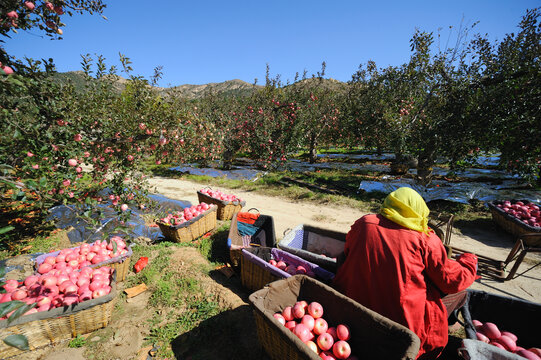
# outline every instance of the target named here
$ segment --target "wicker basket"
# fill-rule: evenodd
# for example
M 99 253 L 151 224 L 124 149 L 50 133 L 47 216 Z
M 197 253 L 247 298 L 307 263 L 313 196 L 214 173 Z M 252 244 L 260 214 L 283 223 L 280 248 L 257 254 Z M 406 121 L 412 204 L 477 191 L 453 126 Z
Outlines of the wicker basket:
M 534 227 L 527 224 L 523 222 L 517 218 L 507 213 L 502 209 L 496 206 L 496 205 L 501 203 L 501 201 L 495 201 L 493 202 L 488 202 L 487 205 L 491 212 L 493 220 L 503 229 L 509 233 L 515 236 L 519 236 L 523 234 L 530 233 L 541 233 L 541 227 Z M 522 201 L 526 203 L 530 203 L 527 199 Z M 513 204 L 517 201 L 512 201 Z M 526 245 L 535 246 L 530 244 Z
M 414 333 L 405 327 L 363 306 L 319 281 L 303 275 L 297 275 L 276 281 L 250 295 L 249 300 L 253 308 L 259 341 L 271 359 L 303 359 L 320 360 L 319 356 L 290 331 L 273 317 L 274 313 L 278 312 L 300 300 L 320 302 L 324 309 L 324 317 L 330 325 L 347 324 L 351 330 L 351 338 L 348 342 L 352 350 L 352 354 L 361 359 L 383 360 L 394 359 L 415 359 L 420 347 L 420 340 Z
M 130 260 L 133 253 L 131 246 L 128 246 L 126 254 L 116 257 L 110 259 L 106 261 L 91 265 L 89 267 L 95 268 L 99 268 L 105 266 L 111 267 L 116 270 L 116 281 L 120 282 L 124 281 L 130 268 Z M 42 262 L 48 257 L 52 256 L 56 256 L 61 252 L 59 251 L 49 253 L 45 254 L 36 257 L 35 262 L 35 269 L 37 269 Z
M 217 199 L 197 191 L 198 197 L 200 203 L 204 202 L 209 204 L 213 204 L 218 207 L 217 214 L 217 220 L 231 220 L 234 213 L 239 212 L 245 205 L 245 201 L 226 201 Z
M 330 283 L 334 277 L 333 273 L 329 272 L 318 265 L 309 262 L 297 256 L 276 248 L 262 247 L 255 247 L 253 248 L 242 249 L 241 266 L 241 282 L 244 287 L 252 291 L 259 290 L 269 283 L 273 281 L 292 276 L 292 275 L 270 264 L 268 260 L 272 259 L 296 266 L 302 265 L 317 279 L 326 283 Z
M 95 299 L 68 306 L 56 308 L 48 311 L 22 316 L 8 325 L 6 320 L 0 321 L 0 339 L 3 339 L 9 335 L 18 334 L 25 335 L 28 341 L 30 350 L 57 343 L 68 340 L 79 335 L 83 335 L 107 326 L 111 319 L 115 304 L 117 295 L 116 283 L 113 280 L 111 292 L 108 295 Z M 9 346 L 2 341 L 0 341 L 0 355 L 2 359 L 12 357 L 23 353 L 24 351 L 14 347 Z
M 157 221 L 156 222 L 166 239 L 176 242 L 190 242 L 198 238 L 208 232 L 216 228 L 217 220 L 217 206 L 211 206 L 211 208 L 194 218 L 179 225 L 174 226 Z

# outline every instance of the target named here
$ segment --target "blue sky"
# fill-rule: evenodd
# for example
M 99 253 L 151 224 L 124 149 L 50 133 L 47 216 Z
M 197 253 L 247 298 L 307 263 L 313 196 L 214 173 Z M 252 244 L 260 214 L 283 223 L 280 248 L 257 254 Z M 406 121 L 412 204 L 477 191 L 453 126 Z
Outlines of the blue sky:
M 409 40 L 416 29 L 436 33 L 441 27 L 444 40 L 449 36 L 449 25 L 458 28 L 462 20 L 466 26 L 478 21 L 475 32 L 488 35 L 492 41 L 504 39 L 504 35 L 515 31 L 526 10 L 540 5 L 539 0 L 534 0 L 372 1 L 353 0 L 319 1 L 292 0 L 286 1 L 174 1 L 104 0 L 107 5 L 104 14 L 108 21 L 97 15 L 76 15 L 64 18 L 64 40 L 51 41 L 37 30 L 27 33 L 14 34 L 5 44 L 7 52 L 18 57 L 53 58 L 59 71 L 81 70 L 81 54 L 102 54 L 107 60 L 108 65 L 119 65 L 118 56 L 119 51 L 133 61 L 134 74 L 149 77 L 156 66 L 162 65 L 164 74 L 159 86 L 174 86 L 184 84 L 200 84 L 238 79 L 252 83 L 256 77 L 259 84 L 264 83 L 266 66 L 269 63 L 271 76 L 281 75 L 282 80 L 293 80 L 296 72 L 302 73 L 305 69 L 310 75 L 320 70 L 323 60 L 327 65 L 326 76 L 347 82 L 360 65 L 372 59 L 381 67 L 403 64 L 410 58 Z

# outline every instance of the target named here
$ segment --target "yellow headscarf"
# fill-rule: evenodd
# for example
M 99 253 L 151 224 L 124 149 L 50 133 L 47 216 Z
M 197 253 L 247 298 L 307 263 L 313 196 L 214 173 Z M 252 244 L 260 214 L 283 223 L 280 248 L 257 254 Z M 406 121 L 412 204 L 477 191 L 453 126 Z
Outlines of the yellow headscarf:
M 428 234 L 428 220 L 429 210 L 423 198 L 414 190 L 408 187 L 401 187 L 388 195 L 384 201 L 383 206 L 381 210 L 381 214 L 388 219 L 400 225 L 410 229 Z

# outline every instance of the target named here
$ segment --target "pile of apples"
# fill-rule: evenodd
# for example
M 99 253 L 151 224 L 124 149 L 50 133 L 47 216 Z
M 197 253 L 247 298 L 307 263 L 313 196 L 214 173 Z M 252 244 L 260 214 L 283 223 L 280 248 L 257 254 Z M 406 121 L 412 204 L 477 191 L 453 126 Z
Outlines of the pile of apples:
M 281 260 L 276 261 L 275 259 L 271 259 L 270 261 L 269 259 L 269 264 L 280 269 L 281 270 L 291 275 L 300 274 L 308 275 L 309 276 L 314 277 L 315 275 L 311 270 L 309 267 L 308 269 L 304 266 L 300 265 L 296 266 L 292 264 L 287 264 L 285 261 Z
M 541 212 L 539 206 L 531 202 L 526 203 L 519 201 L 512 203 L 506 200 L 500 203 L 494 204 L 499 208 L 520 220 L 526 224 L 535 227 L 541 227 Z
M 214 205 L 208 204 L 203 202 L 197 205 L 193 205 L 188 208 L 184 208 L 183 211 L 179 211 L 175 213 L 170 213 L 166 216 L 159 219 L 159 222 L 166 224 L 175 226 L 183 223 L 197 217 L 214 206 Z
M 242 199 L 232 194 L 226 194 L 219 190 L 214 190 L 206 188 L 204 188 L 199 191 L 202 193 L 213 198 L 224 201 L 235 201 L 240 202 L 243 200 Z
M 25 280 L 19 283 L 17 280 L 7 280 L 4 286 L 6 293 L 0 295 L 0 303 L 16 300 L 25 302 L 27 305 L 36 304 L 36 306 L 29 310 L 24 315 L 45 311 L 58 307 L 67 306 L 104 296 L 110 293 L 111 289 L 112 274 L 114 269 L 110 267 L 103 267 L 95 269 L 88 267 L 84 267 L 79 271 L 75 271 L 70 266 L 62 270 L 58 269 L 53 270 L 45 274 L 37 274 L 28 276 Z M 0 319 L 3 320 L 10 316 L 13 312 Z
M 476 336 L 478 340 L 485 342 L 523 357 L 530 360 L 541 360 L 541 348 L 534 348 L 526 349 L 517 345 L 518 339 L 516 335 L 510 332 L 500 330 L 494 323 L 488 322 L 483 323 L 478 320 L 471 320 L 476 329 Z
M 93 243 L 84 243 L 80 246 L 75 248 L 62 249 L 55 257 L 54 255 L 46 257 L 42 263 L 38 265 L 37 273 L 42 274 L 47 274 L 52 271 L 65 270 L 68 274 L 76 270 L 92 265 L 100 263 L 127 253 L 126 244 L 122 238 L 118 236 L 113 236 L 108 243 L 106 240 L 98 240 Z M 113 242 L 116 243 L 116 252 L 114 252 Z
M 321 304 L 317 302 L 308 303 L 302 300 L 297 302 L 292 306 L 286 306 L 284 310 L 273 315 L 276 320 L 291 331 L 313 351 L 325 360 L 346 359 L 353 360 L 358 358 L 351 355 L 351 347 L 347 341 L 351 338 L 350 328 L 344 324 L 340 324 L 335 327 L 329 327 L 328 323 L 323 317 L 324 310 Z

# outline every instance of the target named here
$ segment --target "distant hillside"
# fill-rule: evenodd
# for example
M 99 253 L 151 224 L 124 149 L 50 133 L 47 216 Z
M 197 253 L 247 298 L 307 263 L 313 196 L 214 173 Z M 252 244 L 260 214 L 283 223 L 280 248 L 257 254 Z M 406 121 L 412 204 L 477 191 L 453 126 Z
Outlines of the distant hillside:
M 219 83 L 212 83 L 200 85 L 193 85 L 187 84 L 169 88 L 162 88 L 162 91 L 166 94 L 177 95 L 191 100 L 203 97 L 206 94 L 212 92 L 219 94 L 233 96 L 246 95 L 257 89 L 264 88 L 260 85 L 254 85 L 238 79 L 234 79 Z
M 238 79 L 234 79 L 218 83 L 211 83 L 200 85 L 196 85 L 186 84 L 167 88 L 157 87 L 153 88 L 164 96 L 178 96 L 190 100 L 198 99 L 204 97 L 207 93 L 212 93 L 230 96 L 241 96 L 248 95 L 253 91 L 265 87 L 261 85 L 254 85 Z M 347 84 L 333 79 L 325 79 L 321 80 L 314 78 L 308 78 L 287 86 L 291 87 L 314 86 L 321 86 L 337 92 L 345 91 Z M 71 81 L 77 90 L 84 90 L 86 80 L 83 71 L 72 71 L 74 72 L 57 73 L 53 76 L 61 82 L 66 82 Z M 120 92 L 124 90 L 127 80 L 120 76 L 114 75 L 114 86 L 116 90 Z

